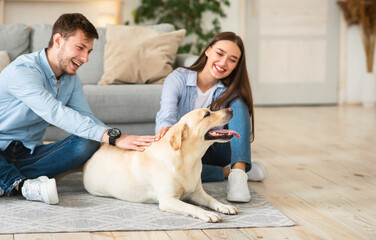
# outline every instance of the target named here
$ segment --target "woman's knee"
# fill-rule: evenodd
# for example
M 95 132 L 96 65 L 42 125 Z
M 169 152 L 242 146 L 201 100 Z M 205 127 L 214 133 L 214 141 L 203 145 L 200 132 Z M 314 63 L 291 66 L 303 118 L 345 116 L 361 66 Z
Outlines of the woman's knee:
M 250 122 L 250 117 L 247 105 L 245 104 L 243 100 L 239 99 L 234 99 L 230 104 L 230 106 L 233 110 L 234 115 L 232 120 L 229 122 L 229 126 L 231 129 L 234 128 L 238 129 L 239 127 L 245 131 L 250 132 L 250 127 L 251 129 Z
M 249 117 L 248 105 L 247 107 L 246 103 L 242 100 L 243 99 L 238 98 L 234 99 L 234 100 L 230 102 L 229 107 L 231 107 L 234 111 L 238 111 L 243 112 L 248 114 Z

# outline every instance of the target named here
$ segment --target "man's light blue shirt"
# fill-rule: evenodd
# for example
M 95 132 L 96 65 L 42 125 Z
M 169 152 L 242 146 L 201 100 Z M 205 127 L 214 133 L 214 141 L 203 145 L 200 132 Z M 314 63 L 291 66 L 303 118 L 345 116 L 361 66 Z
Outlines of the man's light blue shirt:
M 46 54 L 46 48 L 44 50 L 21 56 L 16 59 L 1 72 L 0 77 L 0 150 L 5 150 L 12 140 L 20 140 L 32 153 L 36 146 L 42 144 L 42 138 L 48 125 L 54 125 L 70 133 L 85 138 L 100 141 L 103 134 L 108 128 L 99 120 L 92 113 L 84 95 L 82 84 L 77 74 L 73 75 L 63 74 L 58 82 L 48 62 Z
M 155 132 L 157 133 L 160 128 L 166 126 L 170 127 L 179 121 L 182 116 L 194 109 L 194 104 L 197 97 L 197 72 L 183 68 L 178 68 L 168 75 L 165 81 L 163 86 L 159 112 L 157 113 L 156 120 L 156 125 Z M 219 81 L 213 95 L 214 100 L 218 98 L 227 88 Z

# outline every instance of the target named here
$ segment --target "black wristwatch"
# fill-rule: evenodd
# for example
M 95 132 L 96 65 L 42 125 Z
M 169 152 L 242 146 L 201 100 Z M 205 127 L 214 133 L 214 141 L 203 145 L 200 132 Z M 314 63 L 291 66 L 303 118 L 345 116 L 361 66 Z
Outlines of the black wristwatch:
M 116 128 L 113 128 L 108 130 L 109 142 L 110 145 L 115 146 L 116 139 L 120 137 L 121 136 L 121 132 L 120 129 Z

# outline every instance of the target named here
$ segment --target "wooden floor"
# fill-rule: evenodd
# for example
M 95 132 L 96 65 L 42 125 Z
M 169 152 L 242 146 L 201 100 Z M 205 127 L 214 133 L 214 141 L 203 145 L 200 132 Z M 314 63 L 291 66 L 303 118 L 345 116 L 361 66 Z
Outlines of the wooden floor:
M 255 228 L 212 230 L 174 231 L 130 232 L 104 232 L 0 235 L 0 240 L 43 239 L 91 239 L 95 240 L 110 239 L 173 239 L 177 240 L 192 239 L 303 239 L 349 239 L 353 240 L 366 239 L 376 239 L 376 108 L 368 109 L 356 106 L 333 107 L 308 107 L 256 108 L 255 112 L 256 122 L 256 138 L 252 148 L 253 159 L 262 162 L 266 168 L 269 176 L 263 183 L 252 183 L 252 187 L 296 223 L 295 227 L 269 228 Z

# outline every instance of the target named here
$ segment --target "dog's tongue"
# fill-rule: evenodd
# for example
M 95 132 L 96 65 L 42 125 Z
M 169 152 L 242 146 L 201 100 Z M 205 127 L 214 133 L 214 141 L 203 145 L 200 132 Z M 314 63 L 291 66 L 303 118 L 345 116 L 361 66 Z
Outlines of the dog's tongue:
M 218 133 L 225 134 L 231 134 L 235 135 L 238 139 L 240 139 L 240 135 L 235 131 L 234 130 L 222 129 L 214 129 L 216 130 L 212 130 Z

